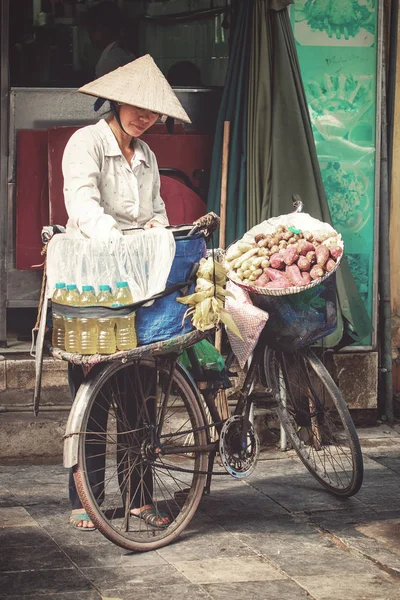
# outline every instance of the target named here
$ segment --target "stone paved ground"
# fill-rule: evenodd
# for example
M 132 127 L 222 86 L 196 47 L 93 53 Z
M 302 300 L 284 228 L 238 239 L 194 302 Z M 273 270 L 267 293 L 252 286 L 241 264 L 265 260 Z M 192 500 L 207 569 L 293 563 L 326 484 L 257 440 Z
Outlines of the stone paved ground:
M 400 426 L 382 427 L 359 431 L 364 451 L 366 472 L 364 486 L 356 497 L 346 500 L 337 499 L 324 491 L 290 453 L 266 452 L 262 454 L 257 471 L 249 480 L 242 482 L 227 477 L 216 479 L 210 496 L 203 499 L 198 512 L 190 527 L 177 543 L 152 553 L 131 554 L 113 545 L 98 533 L 83 534 L 68 527 L 67 476 L 61 465 L 19 466 L 3 465 L 0 469 L 0 599 L 85 600 L 103 599 L 142 600 L 212 599 L 225 600 L 299 600 L 309 598 L 317 600 L 400 600 Z

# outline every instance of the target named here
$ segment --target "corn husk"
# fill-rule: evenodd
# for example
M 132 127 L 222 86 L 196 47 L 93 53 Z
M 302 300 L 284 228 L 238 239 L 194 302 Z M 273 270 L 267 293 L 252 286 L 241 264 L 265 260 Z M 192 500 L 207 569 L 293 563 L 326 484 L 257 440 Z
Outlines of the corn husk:
M 233 297 L 232 293 L 224 289 L 226 282 L 226 269 L 220 264 L 210 257 L 207 259 L 202 259 L 199 266 L 195 291 L 194 293 L 188 296 L 177 298 L 177 301 L 190 307 L 185 313 L 184 318 L 192 317 L 193 326 L 200 331 L 206 331 L 214 328 L 221 322 L 242 340 L 242 337 L 232 317 L 224 307 L 224 301 L 226 296 Z

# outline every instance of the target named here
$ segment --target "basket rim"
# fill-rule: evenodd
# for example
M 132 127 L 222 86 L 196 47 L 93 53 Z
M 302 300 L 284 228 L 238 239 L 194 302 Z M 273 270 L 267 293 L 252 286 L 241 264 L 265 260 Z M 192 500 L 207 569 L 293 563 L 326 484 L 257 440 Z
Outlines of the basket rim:
M 239 278 L 232 276 L 232 271 L 227 271 L 227 276 L 233 283 L 250 292 L 261 295 L 272 296 L 282 296 L 294 294 L 302 292 L 317 286 L 327 279 L 333 274 L 335 273 L 340 265 L 343 255 L 343 253 L 337 261 L 335 267 L 332 271 L 325 273 L 323 277 L 312 281 L 312 282 L 303 286 L 294 286 L 287 288 L 281 288 L 275 289 L 244 285 Z

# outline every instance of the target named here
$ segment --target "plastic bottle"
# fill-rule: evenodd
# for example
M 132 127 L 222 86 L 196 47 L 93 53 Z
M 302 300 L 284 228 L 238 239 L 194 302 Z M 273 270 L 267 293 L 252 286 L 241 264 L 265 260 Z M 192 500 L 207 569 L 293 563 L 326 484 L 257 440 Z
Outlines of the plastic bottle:
M 79 353 L 79 341 L 80 329 L 79 318 L 69 316 L 64 318 L 65 332 L 65 348 L 67 352 L 75 353 Z M 76 285 L 74 284 L 67 284 L 67 291 L 65 300 L 65 304 L 69 306 L 79 306 L 80 295 Z
M 116 349 L 115 322 L 114 316 L 109 318 L 98 318 L 98 354 L 111 354 L 115 353 Z M 114 302 L 114 298 L 111 292 L 110 286 L 106 285 L 100 285 L 100 292 L 97 298 L 97 304 L 100 306 L 111 306 Z
M 79 353 L 87 355 L 92 354 L 96 354 L 98 345 L 97 342 L 97 332 L 98 328 L 97 319 L 88 317 L 80 317 L 79 320 L 80 324 L 79 341 Z M 82 286 L 82 291 L 79 300 L 79 306 L 82 307 L 93 306 L 97 304 L 97 298 L 92 286 Z
M 137 347 L 137 340 L 135 326 L 135 314 L 118 317 L 116 319 L 116 345 L 119 350 L 129 350 Z M 113 306 L 121 306 L 133 303 L 133 298 L 127 282 L 117 282 L 117 291 L 115 295 L 115 301 Z
M 52 317 L 53 324 L 52 339 L 52 346 L 65 350 L 65 329 L 64 320 L 62 316 L 58 314 L 55 306 L 53 304 Z M 66 295 L 67 293 L 66 286 L 64 282 L 56 283 L 55 290 L 52 296 L 52 303 L 65 304 Z

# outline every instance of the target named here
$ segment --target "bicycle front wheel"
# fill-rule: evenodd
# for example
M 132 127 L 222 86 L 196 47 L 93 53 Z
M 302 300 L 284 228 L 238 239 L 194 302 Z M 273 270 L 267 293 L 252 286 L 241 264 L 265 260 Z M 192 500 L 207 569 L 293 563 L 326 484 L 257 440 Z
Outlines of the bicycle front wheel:
M 78 393 L 88 395 L 80 432 L 78 462 L 74 476 L 80 499 L 96 527 L 113 543 L 132 551 L 145 551 L 157 549 L 173 541 L 189 523 L 195 513 L 203 492 L 207 467 L 207 452 L 201 448 L 207 444 L 207 433 L 200 399 L 189 376 L 181 366 L 170 360 L 145 358 L 140 361 L 131 361 L 124 364 L 113 364 L 92 371 Z M 145 520 L 134 515 L 145 506 L 152 507 L 154 517 L 149 514 Z M 198 449 L 186 452 L 187 447 Z M 169 453 L 163 454 L 165 448 L 169 448 Z
M 277 402 L 279 416 L 282 426 L 298 456 L 317 481 L 335 495 L 348 497 L 357 493 L 362 485 L 363 475 L 363 460 L 357 433 L 346 404 L 337 386 L 323 364 L 311 350 L 289 353 L 274 351 L 267 348 L 264 357 L 265 372 L 268 385 L 273 389 Z

